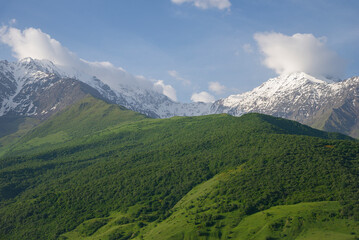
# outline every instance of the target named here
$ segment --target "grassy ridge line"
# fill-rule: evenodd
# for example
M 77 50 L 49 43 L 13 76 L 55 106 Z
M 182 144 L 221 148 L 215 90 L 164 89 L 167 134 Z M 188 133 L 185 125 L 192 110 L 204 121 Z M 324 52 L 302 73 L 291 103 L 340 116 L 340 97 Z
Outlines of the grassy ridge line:
M 222 225 L 226 227 L 221 227 L 220 231 L 213 226 L 209 227 L 199 225 L 195 215 L 198 211 L 203 211 L 199 208 L 209 209 L 213 206 L 213 202 L 207 202 L 205 201 L 208 196 L 217 189 L 221 181 L 226 181 L 234 174 L 242 169 L 240 166 L 232 170 L 226 171 L 215 176 L 209 180 L 196 186 L 179 201 L 172 209 L 173 212 L 171 216 L 165 220 L 159 223 L 155 223 L 150 225 L 144 229 L 138 239 L 196 239 L 200 238 L 202 233 L 204 233 L 203 229 L 206 228 L 206 233 L 202 237 L 208 237 L 213 236 L 210 239 L 228 238 L 231 227 L 230 226 L 234 223 L 233 219 L 239 216 L 239 212 L 232 212 L 224 214 L 219 214 L 215 211 L 206 211 L 206 214 L 215 216 L 219 216 L 217 226 Z
M 82 224 L 73 231 L 62 235 L 64 238 L 80 240 L 88 240 L 111 239 L 111 236 L 119 235 L 124 236 L 131 236 L 131 232 L 140 232 L 135 239 L 200 239 L 204 238 L 209 239 L 225 239 L 229 238 L 240 239 L 304 239 L 308 240 L 317 239 L 331 239 L 335 240 L 348 239 L 356 239 L 359 235 L 359 222 L 352 220 L 338 217 L 341 207 L 338 202 L 325 202 L 301 203 L 293 205 L 276 206 L 243 218 L 243 220 L 239 221 L 240 215 L 239 211 L 235 211 L 221 214 L 221 217 L 215 225 L 205 227 L 196 222 L 194 216 L 188 213 L 198 211 L 199 207 L 203 208 L 210 207 L 202 201 L 212 192 L 215 191 L 220 181 L 226 181 L 239 172 L 242 168 L 238 168 L 233 170 L 224 172 L 201 184 L 195 187 L 187 194 L 174 206 L 172 215 L 168 218 L 161 222 L 154 222 L 139 228 L 139 222 L 125 222 L 123 225 L 123 218 L 127 219 L 131 214 L 118 213 L 114 213 L 105 219 L 92 219 Z M 214 215 L 219 214 L 214 211 L 207 211 L 206 215 Z
M 78 140 L 83 140 L 94 135 L 100 134 L 106 129 L 115 126 L 119 126 L 124 123 L 140 121 L 147 118 L 145 116 L 129 110 L 117 105 L 107 103 L 89 95 L 69 107 L 51 117 L 50 119 L 31 130 L 14 144 L 6 149 L 0 149 L 0 150 L 5 156 L 27 154 L 34 152 L 40 149 L 43 151 L 60 147 L 67 142 Z
M 237 227 L 233 229 L 233 235 L 235 239 L 315 239 L 331 239 L 335 240 L 348 239 L 356 239 L 359 235 L 359 222 L 352 220 L 334 217 L 339 213 L 341 207 L 338 202 L 310 202 L 308 203 L 301 203 L 293 205 L 277 206 L 257 213 L 244 218 L 242 222 Z
M 239 168 L 226 172 L 221 173 L 208 181 L 197 186 L 193 189 L 183 198 L 176 205 L 173 209 L 174 213 L 168 218 L 162 222 L 157 224 L 153 224 L 143 230 L 143 235 L 140 235 L 138 239 L 169 239 L 221 239 L 248 239 L 355 239 L 359 238 L 359 221 L 354 219 L 348 219 L 342 216 L 343 210 L 343 206 L 336 202 L 325 202 L 301 203 L 293 205 L 281 205 L 247 216 L 243 212 L 243 208 L 236 208 L 224 211 L 216 207 L 216 203 L 220 201 L 231 206 L 233 202 L 233 198 L 224 192 L 218 193 L 223 185 L 231 185 L 231 192 L 236 188 L 232 185 L 233 180 L 244 174 L 249 175 L 251 170 L 244 166 L 251 165 L 249 162 Z M 266 179 L 262 182 L 257 178 L 261 185 L 265 185 Z M 242 184 L 250 179 L 243 179 Z M 268 184 L 276 184 L 274 180 Z M 264 189 L 258 189 L 259 193 Z M 245 194 L 245 192 L 240 192 L 240 194 Z
M 168 119 L 158 121 L 146 118 L 145 116 L 123 108 L 117 105 L 112 104 L 108 104 L 89 95 L 85 98 L 57 114 L 42 124 L 31 131 L 10 148 L 2 149 L 3 154 L 10 155 L 30 154 L 39 150 L 43 151 L 53 149 L 57 147 L 63 147 L 62 145 L 67 142 L 71 142 L 78 141 L 78 145 L 83 139 L 92 138 L 98 135 L 104 135 L 104 133 L 111 133 L 111 129 L 124 125 L 128 127 L 130 131 L 132 130 L 151 127 L 159 122 L 161 124 Z M 251 118 L 252 124 L 247 123 L 248 131 L 290 134 L 294 134 L 312 136 L 329 139 L 340 139 L 353 140 L 350 137 L 336 133 L 329 133 L 317 130 L 293 121 L 262 115 L 249 114 L 242 116 L 242 121 L 246 123 L 246 117 Z M 196 117 L 197 121 L 202 118 L 205 121 L 211 119 L 211 116 Z M 177 121 L 182 117 L 174 117 L 169 121 Z M 144 121 L 146 124 L 136 125 L 136 121 Z M 255 125 L 263 126 L 263 129 L 255 129 Z M 229 115 L 225 117 L 231 118 Z

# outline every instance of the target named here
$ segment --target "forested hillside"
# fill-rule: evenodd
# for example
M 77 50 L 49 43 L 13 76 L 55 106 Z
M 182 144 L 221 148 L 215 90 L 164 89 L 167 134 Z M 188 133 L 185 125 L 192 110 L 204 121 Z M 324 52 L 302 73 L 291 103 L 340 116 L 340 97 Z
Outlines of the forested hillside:
M 27 134 L 15 144 L 2 149 L 4 155 L 0 160 L 0 239 L 182 239 L 249 239 L 304 238 L 311 231 L 319 236 L 327 231 L 332 239 L 353 239 L 359 236 L 359 188 L 359 142 L 343 135 L 318 131 L 295 122 L 259 114 L 248 114 L 241 117 L 233 117 L 225 114 L 196 117 L 176 117 L 168 119 L 151 119 L 119 107 L 89 97 L 59 113 Z

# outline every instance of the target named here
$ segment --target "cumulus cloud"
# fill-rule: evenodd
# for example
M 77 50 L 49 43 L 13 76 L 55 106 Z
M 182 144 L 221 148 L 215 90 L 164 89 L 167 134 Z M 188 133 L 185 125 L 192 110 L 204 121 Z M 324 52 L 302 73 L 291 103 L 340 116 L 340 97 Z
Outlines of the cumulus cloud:
M 213 92 L 218 95 L 222 94 L 226 91 L 226 87 L 223 85 L 222 85 L 218 82 L 209 82 L 209 90 Z
M 340 78 L 343 72 L 344 65 L 342 60 L 338 57 L 336 53 L 328 49 L 326 45 L 326 38 L 317 38 L 311 34 L 301 34 L 299 33 L 289 36 L 279 33 L 258 33 L 254 35 L 254 39 L 256 40 L 261 51 L 264 55 L 264 59 L 263 64 L 269 68 L 273 69 L 279 74 L 285 74 L 295 72 L 304 72 L 319 78 L 321 77 L 332 78 Z
M 168 97 L 172 100 L 175 101 L 177 101 L 176 90 L 170 85 L 165 85 L 163 81 L 164 80 L 159 80 L 154 83 L 154 85 L 155 89 Z
M 213 96 L 207 92 L 203 91 L 199 93 L 193 93 L 191 97 L 191 100 L 194 102 L 199 102 L 210 103 L 215 101 L 215 100 L 214 96 Z
M 191 3 L 196 7 L 203 9 L 213 8 L 217 8 L 221 10 L 228 9 L 231 7 L 231 4 L 229 0 L 170 0 L 173 1 L 171 2 L 179 5 L 185 3 Z
M 183 84 L 189 86 L 187 85 L 191 85 L 191 81 L 190 81 L 187 79 L 181 77 L 177 71 L 173 70 L 169 70 L 168 73 L 170 76 L 183 83 Z
M 116 67 L 109 62 L 91 62 L 80 58 L 75 54 L 63 46 L 61 43 L 39 29 L 32 28 L 28 28 L 22 31 L 16 28 L 8 26 L 4 26 L 0 28 L 0 42 L 7 45 L 11 48 L 14 57 L 18 59 L 29 57 L 42 60 L 43 59 L 49 60 L 55 64 L 62 71 L 71 75 L 68 77 L 75 77 L 85 82 L 90 80 L 95 76 L 116 91 L 124 87 L 128 87 L 155 90 L 167 96 L 172 100 L 176 100 L 176 93 L 172 86 L 166 85 L 161 81 L 154 83 L 142 76 L 134 76 L 120 67 Z
M 0 30 L 0 38 L 1 42 L 6 44 L 10 46 L 12 50 L 13 54 L 17 59 L 21 59 L 27 57 L 31 57 L 37 59 L 47 59 L 57 64 L 62 65 L 75 61 L 77 57 L 71 52 L 67 49 L 62 46 L 59 42 L 52 38 L 47 34 L 43 33 L 40 29 L 29 28 L 22 31 L 16 28 L 4 26 Z

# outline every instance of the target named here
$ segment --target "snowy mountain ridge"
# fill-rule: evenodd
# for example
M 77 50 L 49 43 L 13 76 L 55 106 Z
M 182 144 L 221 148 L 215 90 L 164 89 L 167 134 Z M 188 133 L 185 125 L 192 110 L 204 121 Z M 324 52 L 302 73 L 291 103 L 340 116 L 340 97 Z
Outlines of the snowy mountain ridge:
M 359 77 L 354 77 L 343 81 L 337 82 L 327 79 L 319 79 L 302 72 L 287 74 L 272 78 L 250 91 L 218 100 L 212 104 L 206 103 L 182 103 L 176 102 L 147 85 L 142 87 L 138 84 L 129 85 L 120 76 L 126 77 L 126 71 L 119 70 L 118 81 L 107 84 L 101 79 L 91 74 L 96 71 L 88 72 L 56 66 L 48 60 L 38 60 L 27 58 L 16 62 L 0 61 L 0 116 L 12 114 L 23 116 L 33 116 L 41 119 L 45 119 L 60 110 L 89 94 L 110 102 L 115 103 L 153 118 L 166 118 L 174 116 L 195 116 L 209 114 L 227 113 L 236 116 L 251 112 L 256 112 L 294 120 L 319 129 L 342 132 L 359 138 Z
M 237 116 L 250 112 L 256 112 L 294 120 L 321 129 L 337 131 L 337 129 L 326 126 L 327 122 L 333 117 L 334 112 L 344 111 L 345 113 L 341 113 L 342 116 L 346 115 L 346 119 L 351 118 L 350 125 L 355 126 L 359 123 L 359 115 L 356 113 L 359 108 L 358 102 L 359 100 L 359 77 L 354 77 L 343 81 L 337 82 L 330 80 L 324 81 L 313 77 L 305 73 L 299 72 L 283 75 L 270 79 L 251 91 L 235 95 L 216 101 L 211 107 L 211 113 L 226 113 Z M 349 134 L 351 130 L 340 131 Z M 338 119 L 335 125 L 341 125 Z
M 249 112 L 256 112 L 265 113 L 282 117 L 287 117 L 293 107 L 296 106 L 300 109 L 307 112 L 305 115 L 307 118 L 310 111 L 306 108 L 313 108 L 318 109 L 326 101 L 330 102 L 336 99 L 346 92 L 347 88 L 359 84 L 358 77 L 353 78 L 340 82 L 334 82 L 330 80 L 326 81 L 317 79 L 305 73 L 299 72 L 283 75 L 270 79 L 264 83 L 250 91 L 241 94 L 233 95 L 215 102 L 212 107 L 212 112 L 226 112 L 236 116 Z
M 1 87 L 0 94 L 0 116 L 5 115 L 11 112 L 26 116 L 46 114 L 49 111 L 37 111 L 38 106 L 34 103 L 34 99 L 40 97 L 36 92 L 41 91 L 41 92 L 54 86 L 54 84 L 60 81 L 67 81 L 71 82 L 77 80 L 82 82 L 97 90 L 103 98 L 110 102 L 124 106 L 129 109 L 145 114 L 151 117 L 158 117 L 162 118 L 171 117 L 177 115 L 189 116 L 206 114 L 209 112 L 210 104 L 200 103 L 182 103 L 174 102 L 166 96 L 154 90 L 148 88 L 142 88 L 119 83 L 116 91 L 96 77 L 84 72 L 80 72 L 59 66 L 55 66 L 51 61 L 45 60 L 40 60 L 29 58 L 25 58 L 16 62 L 0 61 L 0 83 Z

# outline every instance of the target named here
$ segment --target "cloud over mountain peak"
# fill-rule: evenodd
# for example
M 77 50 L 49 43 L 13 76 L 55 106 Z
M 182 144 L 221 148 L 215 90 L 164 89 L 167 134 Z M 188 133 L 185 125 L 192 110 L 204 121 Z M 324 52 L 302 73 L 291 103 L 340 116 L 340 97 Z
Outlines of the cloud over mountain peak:
M 128 87 L 154 90 L 167 96 L 171 99 L 176 100 L 175 89 L 170 85 L 165 85 L 163 81 L 155 83 L 143 77 L 137 77 L 127 72 L 120 67 L 115 67 L 111 62 L 92 62 L 82 59 L 65 47 L 58 41 L 52 38 L 50 35 L 43 32 L 39 29 L 29 28 L 22 30 L 9 26 L 4 26 L 0 28 L 0 42 L 7 45 L 11 48 L 13 56 L 18 59 L 21 59 L 29 57 L 42 60 L 44 59 L 49 60 L 73 77 L 82 79 L 82 80 L 91 78 L 95 76 L 115 90 L 118 90 L 122 87 Z
M 254 38 L 257 42 L 260 49 L 264 56 L 263 64 L 267 67 L 274 70 L 279 74 L 286 74 L 296 72 L 304 72 L 319 78 L 324 77 L 340 78 L 343 74 L 344 64 L 343 60 L 339 58 L 337 54 L 326 47 L 326 38 L 322 37 L 318 38 L 311 34 L 305 34 L 297 33 L 291 36 L 289 36 L 279 33 L 272 32 L 270 33 L 255 33 Z

